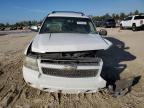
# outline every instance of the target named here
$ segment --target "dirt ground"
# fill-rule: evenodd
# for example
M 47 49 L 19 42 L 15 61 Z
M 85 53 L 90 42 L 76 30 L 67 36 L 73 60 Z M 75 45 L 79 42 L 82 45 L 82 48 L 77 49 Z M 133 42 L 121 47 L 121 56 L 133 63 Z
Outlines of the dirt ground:
M 116 98 L 112 97 L 106 90 L 90 94 L 76 94 L 78 95 L 72 94 L 73 95 L 68 94 L 52 93 L 44 92 L 34 88 L 28 86 L 24 81 L 22 75 L 22 66 L 24 57 L 23 52 L 25 48 L 31 40 L 35 35 L 37 33 L 28 33 L 25 35 L 21 34 L 17 35 L 14 34 L 9 36 L 5 35 L 6 36 L 0 35 L 0 108 L 8 108 L 6 107 L 15 108 L 143 108 L 144 104 L 144 31 L 140 31 L 134 32 L 130 30 L 124 30 L 120 32 L 118 28 L 112 29 L 114 28 L 107 28 L 108 34 L 106 38 L 111 41 L 113 45 L 110 49 L 106 51 L 100 52 L 100 55 L 103 59 L 105 64 L 102 73 L 103 77 L 107 80 L 112 81 L 133 76 L 141 76 L 140 80 L 133 86 L 131 92 L 122 97 Z

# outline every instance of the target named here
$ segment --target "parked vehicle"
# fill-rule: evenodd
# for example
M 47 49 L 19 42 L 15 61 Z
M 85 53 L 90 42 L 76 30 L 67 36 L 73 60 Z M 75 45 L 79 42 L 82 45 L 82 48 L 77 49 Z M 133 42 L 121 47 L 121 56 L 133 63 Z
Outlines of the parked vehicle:
M 116 27 L 116 23 L 114 19 L 106 19 L 101 22 L 101 26 L 106 28 L 107 27 L 114 27 L 112 28 Z
M 5 29 L 5 27 L 0 27 L 0 31 L 4 31 Z
M 82 13 L 75 12 L 59 11 L 55 11 L 47 15 L 38 33 L 28 46 L 25 51 L 25 59 L 23 67 L 23 76 L 26 82 L 31 86 L 45 91 L 56 92 L 74 93 L 87 92 L 94 92 L 106 86 L 106 81 L 100 76 L 103 64 L 103 60 L 97 56 L 97 51 L 104 50 L 108 49 L 113 44 L 102 36 L 107 34 L 102 30 L 97 32 L 93 23 L 91 19 Z M 38 27 L 31 27 L 36 30 L 34 31 L 38 30 Z
M 0 24 L 0 31 L 4 31 L 5 29 L 5 25 L 1 23 Z
M 97 27 L 101 27 L 102 25 L 102 20 L 96 20 L 98 21 L 94 21 L 95 26 Z
M 10 30 L 17 30 L 17 27 L 16 26 L 12 26 L 11 25 Z
M 23 28 L 24 27 L 20 26 L 16 28 L 19 30 L 23 30 Z
M 130 16 L 121 21 L 120 26 L 121 29 L 127 28 L 131 28 L 134 32 L 135 31 L 141 28 L 144 28 L 144 16 L 140 15 L 132 15 L 134 16 Z

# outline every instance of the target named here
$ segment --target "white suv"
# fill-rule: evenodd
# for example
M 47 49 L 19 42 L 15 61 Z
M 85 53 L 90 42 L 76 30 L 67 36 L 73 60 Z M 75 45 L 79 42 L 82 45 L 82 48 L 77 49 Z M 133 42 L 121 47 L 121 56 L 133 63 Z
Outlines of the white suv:
M 122 21 L 121 20 L 120 27 L 121 29 L 126 28 L 132 28 L 133 31 L 135 31 L 139 28 L 140 28 L 144 27 L 144 16 L 140 15 L 133 15 L 135 16 L 130 16 L 126 18 Z
M 101 36 L 99 34 L 96 30 L 94 25 L 91 19 L 82 13 L 74 12 L 64 12 L 56 11 L 49 14 L 45 19 L 38 33 L 31 43 L 30 43 L 25 51 L 25 59 L 23 67 L 23 76 L 26 82 L 31 86 L 45 91 L 56 92 L 74 93 L 85 92 L 94 92 L 101 88 L 106 87 L 106 81 L 100 76 L 103 64 L 102 59 L 97 56 L 97 50 L 105 50 L 109 48 L 112 44 L 111 42 L 105 39 Z M 36 29 L 35 27 L 32 28 Z

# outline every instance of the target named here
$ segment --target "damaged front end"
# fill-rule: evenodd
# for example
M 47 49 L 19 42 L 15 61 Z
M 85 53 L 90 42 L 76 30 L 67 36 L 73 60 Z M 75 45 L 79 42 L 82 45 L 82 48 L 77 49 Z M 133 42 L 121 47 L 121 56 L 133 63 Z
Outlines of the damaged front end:
M 84 52 L 64 52 L 56 53 L 40 54 L 39 59 L 39 64 L 43 73 L 43 74 L 55 76 L 62 77 L 80 78 L 87 77 L 94 77 L 99 73 L 100 73 L 102 66 L 102 60 L 99 58 L 95 56 L 96 51 L 88 51 Z
M 102 88 L 106 87 L 106 82 L 100 75 L 102 69 L 103 63 L 102 59 L 97 56 L 97 51 L 101 50 L 105 50 L 109 48 L 113 44 L 106 39 L 101 36 L 107 34 L 101 32 L 103 31 L 97 32 L 91 18 L 84 16 L 80 13 L 67 12 L 61 13 L 54 12 L 48 15 L 45 19 L 38 33 L 32 41 L 28 47 L 25 52 L 26 57 L 23 68 L 23 75 L 26 82 L 30 85 L 36 88 L 46 91 L 55 92 L 76 93 L 80 93 L 95 92 Z
M 54 52 L 42 53 L 32 52 L 30 47 L 32 46 L 30 45 L 27 52 L 27 57 L 35 59 L 37 62 L 35 66 L 37 65 L 38 68 L 34 68 L 34 67 L 30 69 L 27 65 L 24 65 L 23 70 L 23 75 L 26 82 L 32 86 L 40 89 L 46 91 L 54 92 L 58 92 L 60 91 L 66 93 L 72 93 L 91 92 L 95 92 L 99 90 L 100 88 L 104 88 L 106 86 L 106 82 L 100 75 L 102 69 L 103 63 L 102 59 L 98 57 L 97 56 L 97 52 L 96 50 L 90 51 L 85 51 L 65 52 Z

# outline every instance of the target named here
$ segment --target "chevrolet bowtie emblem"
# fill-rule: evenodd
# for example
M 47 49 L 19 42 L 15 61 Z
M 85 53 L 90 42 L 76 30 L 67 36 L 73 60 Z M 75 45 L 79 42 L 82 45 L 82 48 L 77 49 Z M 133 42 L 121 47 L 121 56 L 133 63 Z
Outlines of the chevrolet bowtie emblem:
M 65 65 L 63 69 L 66 70 L 76 70 L 77 68 L 77 66 L 75 65 Z

